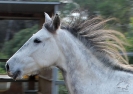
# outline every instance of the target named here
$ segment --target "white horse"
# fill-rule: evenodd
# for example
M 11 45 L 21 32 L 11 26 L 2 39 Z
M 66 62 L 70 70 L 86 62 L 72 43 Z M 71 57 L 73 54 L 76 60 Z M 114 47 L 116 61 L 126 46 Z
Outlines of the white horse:
M 133 94 L 133 69 L 128 63 L 127 65 L 126 55 L 121 56 L 119 52 L 125 52 L 123 45 L 126 43 L 122 34 L 116 31 L 103 29 L 104 24 L 109 20 L 103 20 L 99 17 L 84 21 L 80 19 L 75 19 L 68 24 L 61 24 L 59 16 L 56 14 L 52 20 L 47 13 L 45 13 L 45 22 L 42 28 L 27 41 L 6 63 L 6 67 L 8 75 L 14 79 L 22 79 L 23 75 L 32 74 L 39 70 L 39 69 L 47 67 L 54 66 L 58 67 L 62 72 L 67 88 L 70 94 Z M 121 37 L 122 41 L 119 37 Z

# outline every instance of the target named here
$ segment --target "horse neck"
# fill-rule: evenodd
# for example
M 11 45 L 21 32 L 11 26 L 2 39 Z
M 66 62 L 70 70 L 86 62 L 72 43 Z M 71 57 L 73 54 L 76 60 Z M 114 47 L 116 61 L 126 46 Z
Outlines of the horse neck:
M 100 60 L 97 56 L 94 55 L 93 51 L 89 51 L 81 42 L 66 31 L 63 31 L 59 30 L 58 34 L 59 35 L 55 38 L 60 49 L 61 53 L 61 57 L 63 57 L 63 59 L 59 59 L 60 64 L 59 62 L 57 65 L 57 67 L 62 71 L 66 85 L 70 93 L 71 94 L 99 94 L 100 91 L 102 93 L 100 94 L 115 94 L 113 93 L 108 93 L 113 91 L 111 90 L 117 88 L 116 86 L 117 84 L 119 88 L 119 83 L 125 84 L 126 85 L 132 81 L 133 77 L 133 76 L 129 71 L 133 73 L 133 71 L 132 67 L 122 66 L 119 68 L 122 69 L 122 67 L 125 71 L 118 70 L 114 70 L 114 69 L 110 67 L 111 66 L 110 62 L 117 62 L 117 60 L 112 60 L 106 55 L 101 54 L 103 53 L 99 54 L 102 55 L 103 59 Z M 133 88 L 133 84 L 132 84 L 128 87 Z M 107 64 L 104 63 L 108 62 L 109 66 L 106 66 Z M 95 91 L 96 87 L 97 89 L 97 92 L 95 92 Z M 100 89 L 100 85 L 102 84 L 101 88 Z M 108 86 L 112 86 L 113 87 L 108 87 Z M 122 93 L 125 94 L 127 93 Z M 108 59 L 105 59 L 106 58 Z M 108 83 L 109 82 L 111 83 Z M 106 90 L 106 93 L 105 92 Z
M 90 51 L 79 41 L 70 34 L 67 32 L 61 32 L 61 34 L 59 34 L 58 40 L 58 44 L 65 58 L 65 61 L 63 65 L 58 65 L 58 67 L 62 70 L 65 81 L 68 89 L 70 93 L 71 94 L 87 94 L 88 91 L 84 88 L 88 88 L 89 81 L 93 82 L 95 78 L 95 82 L 97 80 L 103 79 L 103 74 L 107 74 L 107 71 L 104 70 L 106 69 L 102 67 L 104 67 Z

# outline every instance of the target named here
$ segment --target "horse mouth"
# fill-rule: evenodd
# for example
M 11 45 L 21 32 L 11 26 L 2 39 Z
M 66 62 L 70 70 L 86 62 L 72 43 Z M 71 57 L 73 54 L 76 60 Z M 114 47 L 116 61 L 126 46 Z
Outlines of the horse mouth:
M 8 72 L 8 76 L 12 77 L 15 81 L 17 78 L 21 73 L 21 72 L 22 71 L 18 70 L 12 74 Z
M 19 76 L 21 72 L 19 70 L 17 71 L 13 74 L 13 79 L 16 80 L 18 76 Z

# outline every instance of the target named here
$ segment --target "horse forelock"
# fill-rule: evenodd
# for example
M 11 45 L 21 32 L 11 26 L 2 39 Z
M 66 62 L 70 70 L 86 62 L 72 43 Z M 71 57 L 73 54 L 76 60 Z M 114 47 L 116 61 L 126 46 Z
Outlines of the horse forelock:
M 126 39 L 123 34 L 119 32 L 114 30 L 108 29 L 105 28 L 105 24 L 109 21 L 114 20 L 114 18 L 106 19 L 104 20 L 100 17 L 95 17 L 89 20 L 83 20 L 79 17 L 68 23 L 62 23 L 62 29 L 67 29 L 67 31 L 68 31 L 82 42 L 92 53 L 93 54 L 100 60 L 105 63 L 106 66 L 111 66 L 115 69 L 122 70 L 121 65 L 127 65 L 128 63 L 128 59 L 126 53 L 125 47 L 123 46 L 128 45 L 125 43 L 127 43 Z M 121 55 L 122 54 L 124 55 Z

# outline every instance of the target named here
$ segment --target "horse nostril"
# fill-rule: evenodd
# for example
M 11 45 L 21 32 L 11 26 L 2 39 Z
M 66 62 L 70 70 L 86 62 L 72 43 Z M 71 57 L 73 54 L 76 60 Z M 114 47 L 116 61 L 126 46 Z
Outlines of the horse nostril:
M 10 65 L 6 64 L 6 70 L 9 71 L 9 66 Z

